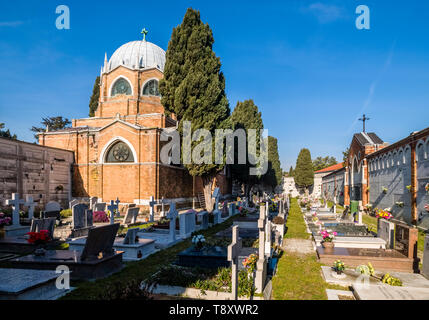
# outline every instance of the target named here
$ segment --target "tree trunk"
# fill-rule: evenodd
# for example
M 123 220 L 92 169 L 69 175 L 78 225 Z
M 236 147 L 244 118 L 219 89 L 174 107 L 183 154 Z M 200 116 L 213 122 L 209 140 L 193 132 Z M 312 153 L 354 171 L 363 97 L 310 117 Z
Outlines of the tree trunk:
M 214 204 L 215 202 L 212 198 L 212 188 L 215 175 L 211 174 L 212 175 L 207 175 L 200 177 L 202 178 L 204 193 L 205 203 L 206 209 L 208 212 L 212 212 L 214 208 Z

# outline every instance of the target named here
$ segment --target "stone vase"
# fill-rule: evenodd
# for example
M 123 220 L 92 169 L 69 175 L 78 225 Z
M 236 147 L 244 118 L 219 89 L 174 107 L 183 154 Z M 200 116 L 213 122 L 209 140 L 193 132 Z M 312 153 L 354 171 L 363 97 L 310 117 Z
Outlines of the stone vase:
M 332 251 L 335 245 L 333 242 L 322 242 L 322 247 L 327 251 Z

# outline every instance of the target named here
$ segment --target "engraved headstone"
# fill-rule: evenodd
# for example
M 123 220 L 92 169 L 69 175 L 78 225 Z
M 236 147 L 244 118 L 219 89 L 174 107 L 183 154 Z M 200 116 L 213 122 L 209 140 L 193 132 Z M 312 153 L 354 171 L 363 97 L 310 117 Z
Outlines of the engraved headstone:
M 97 260 L 101 253 L 103 257 L 115 254 L 114 253 L 113 246 L 117 232 L 119 228 L 119 223 L 115 224 L 102 226 L 101 227 L 93 228 L 89 230 L 87 239 L 83 250 L 81 256 L 81 261 L 88 260 Z
M 77 204 L 72 207 L 72 213 L 73 229 L 78 229 L 87 227 L 87 215 L 88 205 L 84 204 Z
M 394 245 L 394 224 L 384 219 L 379 219 L 378 223 L 378 227 L 377 236 L 382 239 L 386 241 L 386 249 L 393 249 Z
M 196 211 L 191 209 L 183 213 L 179 214 L 180 234 L 182 238 L 183 239 L 188 238 L 195 230 L 195 219 Z
M 169 233 L 170 241 L 172 242 L 176 241 L 176 219 L 178 215 L 178 210 L 177 212 L 175 204 L 173 201 L 170 205 L 169 211 L 167 215 L 167 217 L 170 221 L 169 226 Z
M 140 229 L 138 228 L 127 229 L 127 233 L 124 239 L 123 243 L 126 244 L 135 244 L 136 242 L 136 240 L 137 234 Z
M 125 216 L 123 222 L 123 224 L 127 225 L 136 223 L 138 214 L 139 214 L 139 208 L 137 207 L 130 207 L 132 208 L 128 208 Z
M 54 235 L 54 231 L 56 219 L 55 218 L 51 218 L 35 219 L 33 218 L 31 223 L 30 232 L 39 232 L 43 230 L 47 230 L 51 239 L 53 239 Z
M 101 211 L 105 212 L 106 210 L 106 203 L 104 202 L 100 202 L 102 203 L 95 203 L 93 207 L 91 207 L 94 212 L 97 211 Z

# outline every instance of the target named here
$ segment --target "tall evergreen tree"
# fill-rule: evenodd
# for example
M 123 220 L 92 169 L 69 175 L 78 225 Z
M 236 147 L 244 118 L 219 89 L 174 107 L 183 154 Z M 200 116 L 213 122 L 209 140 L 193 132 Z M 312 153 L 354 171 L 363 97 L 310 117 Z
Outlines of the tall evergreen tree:
M 208 130 L 214 138 L 215 129 L 231 128 L 229 104 L 225 92 L 225 80 L 221 68 L 220 60 L 212 50 L 214 40 L 212 32 L 208 24 L 203 24 L 198 11 L 189 8 L 184 17 L 182 24 L 174 29 L 166 54 L 166 62 L 164 70 L 164 78 L 160 82 L 160 93 L 162 97 L 161 101 L 166 110 L 166 114 L 174 113 L 179 121 L 179 132 L 183 134 L 183 121 L 190 121 L 192 132 L 202 128 Z M 223 168 L 225 164 L 215 164 L 214 139 L 213 140 L 212 164 L 195 164 L 184 164 L 192 176 L 200 176 L 203 181 L 207 209 L 211 210 L 213 206 L 211 195 L 212 186 L 215 175 Z M 192 152 L 194 149 L 201 141 L 192 142 Z M 182 160 L 184 153 L 182 151 Z
M 89 107 L 89 116 L 93 118 L 98 107 L 99 98 L 100 94 L 100 76 L 97 76 L 94 84 L 92 94 L 90 98 Z
M 293 177 L 294 173 L 293 167 L 291 165 L 288 175 L 289 177 Z
M 30 130 L 36 133 L 34 137 L 35 137 L 36 141 L 38 141 L 38 135 L 37 133 L 44 132 L 45 132 L 47 127 L 48 127 L 50 131 L 54 131 L 63 129 L 67 127 L 71 124 L 70 120 L 61 116 L 58 116 L 54 117 L 42 118 L 42 119 L 41 123 L 42 127 L 37 127 L 33 126 Z
M 325 157 L 320 157 L 320 156 L 313 160 L 313 165 L 314 171 L 316 171 L 324 169 L 333 165 L 337 164 L 336 158 L 327 156 Z
M 257 130 L 257 150 L 259 150 L 260 134 L 260 130 L 264 129 L 261 113 L 258 108 L 254 103 L 253 100 L 246 100 L 243 102 L 238 102 L 234 110 L 231 115 L 231 119 L 234 130 L 241 129 L 247 130 L 252 129 Z M 250 167 L 252 166 L 248 160 L 247 143 L 246 146 L 246 154 L 247 164 L 238 164 L 238 156 L 235 157 L 234 165 L 231 166 L 231 171 L 234 178 L 244 185 L 244 193 L 247 198 L 250 199 L 250 191 L 253 186 L 259 182 L 260 178 L 259 176 L 249 174 Z M 237 152 L 237 146 L 234 150 Z M 245 137 L 248 137 L 247 133 Z
M 5 130 L 2 130 L 5 128 L 5 124 L 4 123 L 0 123 L 0 137 L 7 138 L 15 140 L 17 140 L 17 135 L 15 134 L 11 134 L 9 129 Z
M 296 166 L 294 171 L 294 175 L 295 183 L 300 187 L 307 189 L 314 184 L 314 174 L 313 165 L 311 157 L 311 154 L 309 150 L 303 147 L 300 152 L 297 159 Z
M 274 189 L 277 186 L 281 184 L 282 178 L 282 173 L 280 160 L 279 160 L 277 139 L 271 136 L 268 136 L 268 169 L 266 174 L 264 175 L 263 180 L 266 184 L 270 186 Z

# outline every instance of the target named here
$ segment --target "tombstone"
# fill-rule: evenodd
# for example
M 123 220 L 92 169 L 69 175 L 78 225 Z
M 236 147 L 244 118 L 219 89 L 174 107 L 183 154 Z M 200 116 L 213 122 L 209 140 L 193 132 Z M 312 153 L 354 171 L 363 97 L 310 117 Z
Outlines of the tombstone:
M 150 209 L 150 216 L 149 221 L 152 222 L 154 221 L 154 205 L 158 204 L 157 203 L 154 199 L 153 195 L 152 197 L 151 195 L 149 203 Z
M 180 213 L 179 216 L 180 236 L 181 234 L 182 239 L 188 238 L 195 230 L 195 217 L 196 211 L 195 211 L 191 209 L 183 213 Z
M 49 218 L 54 217 L 59 220 L 60 220 L 61 205 L 57 202 L 55 201 L 51 201 L 46 204 L 45 209 L 43 212 L 43 218 Z
M 166 215 L 165 208 L 165 204 L 168 204 L 168 201 L 164 199 L 164 198 L 163 196 L 160 202 L 161 206 L 161 212 L 160 216 L 163 217 L 167 216 Z
M 348 217 L 349 210 L 349 206 L 346 206 L 341 216 L 341 220 L 346 220 Z
M 394 249 L 398 251 L 407 257 L 411 259 L 417 259 L 417 249 L 418 233 L 418 229 L 404 224 L 397 223 L 395 226 L 394 241 Z
M 138 228 L 127 229 L 127 233 L 124 239 L 123 243 L 126 244 L 136 244 L 136 241 L 137 233 L 141 230 Z
M 101 252 L 103 257 L 108 256 L 114 254 L 113 245 L 117 232 L 119 228 L 119 223 L 112 225 L 107 225 L 91 229 L 88 234 L 87 240 L 81 256 L 81 260 L 97 260 Z
M 110 213 L 110 224 L 114 224 L 115 212 L 119 211 L 118 210 L 118 206 L 112 199 L 109 206 L 107 206 L 107 209 Z
M 222 222 L 221 216 L 221 212 L 219 209 L 220 190 L 219 188 L 215 188 L 213 193 L 212 198 L 215 198 L 215 204 L 213 212 L 214 218 L 214 224 L 218 224 Z
M 119 206 L 120 201 L 118 197 L 117 198 L 115 201 L 115 203 L 118 208 L 116 217 L 120 217 Z
M 100 202 L 102 203 L 97 203 L 94 205 L 92 210 L 95 212 L 96 211 L 101 211 L 105 212 L 106 210 L 106 205 L 108 205 L 104 202 Z
M 230 217 L 234 215 L 235 211 L 235 204 L 233 203 L 229 203 L 228 207 L 229 215 Z
M 233 300 L 237 300 L 238 296 L 238 257 L 240 252 L 242 248 L 242 243 L 241 238 L 238 237 L 239 231 L 239 227 L 235 225 L 232 229 L 232 243 L 228 247 L 228 253 L 227 260 L 231 262 L 232 273 L 231 284 L 232 282 L 231 299 Z
M 265 256 L 270 259 L 272 250 L 271 251 L 272 241 L 272 225 L 270 220 L 269 222 L 268 218 L 266 222 L 265 233 L 265 239 L 264 243 L 265 251 Z
M 394 228 L 395 228 L 393 223 L 388 221 L 384 219 L 379 219 L 378 224 L 377 236 L 382 239 L 386 241 L 386 249 L 393 249 L 394 247 Z
M 424 244 L 423 263 L 422 269 L 422 273 L 425 277 L 429 279 L 429 235 L 426 235 L 425 237 Z
M 74 199 L 70 201 L 69 203 L 69 207 L 71 210 L 74 205 L 79 204 L 79 201 L 76 199 Z
M 123 224 L 126 225 L 135 224 L 137 220 L 137 217 L 139 213 L 139 208 L 137 207 L 130 207 L 132 208 L 128 208 L 125 216 L 123 220 Z
M 98 199 L 97 197 L 91 197 L 89 201 L 89 208 L 94 211 L 106 211 L 104 210 L 97 210 L 97 208 L 95 208 L 96 203 L 97 205 Z
M 73 229 L 79 229 L 89 227 L 88 224 L 87 212 L 88 210 L 88 205 L 84 204 L 77 204 L 72 207 L 72 225 Z
M 265 234 L 266 218 L 267 220 L 266 213 L 266 207 L 269 203 L 265 203 L 265 207 L 261 205 L 260 208 L 260 215 L 258 220 L 259 238 L 259 252 L 257 264 L 257 268 L 255 278 L 255 287 L 257 293 L 263 293 L 265 283 L 267 270 L 267 266 L 265 256 L 265 245 L 264 247 L 265 239 Z
M 358 215 L 357 224 L 359 225 L 363 225 L 363 211 L 361 210 L 359 210 Z
M 229 206 L 228 202 L 225 201 L 223 205 L 222 210 L 221 217 L 226 218 L 228 218 L 230 216 L 229 211 L 228 204 Z
M 175 204 L 173 201 L 170 205 L 169 211 L 168 212 L 167 217 L 170 221 L 169 226 L 169 232 L 170 242 L 175 242 L 176 240 L 176 219 L 178 215 L 178 210 L 177 212 Z
M 26 201 L 24 205 L 27 207 L 28 207 L 28 218 L 29 220 L 33 219 L 34 215 L 34 209 L 36 205 L 37 204 L 33 201 L 33 197 L 29 195 L 26 196 Z
M 206 229 L 208 228 L 209 220 L 208 212 L 206 211 L 201 211 L 203 212 L 199 212 L 197 215 L 198 222 L 201 222 L 201 229 L 205 230 Z
M 54 229 L 56 220 L 55 218 L 51 218 L 35 219 L 33 218 L 31 223 L 30 232 L 39 232 L 42 230 L 47 230 L 51 239 L 55 238 L 54 237 Z
M 12 195 L 12 199 L 7 199 L 6 201 L 6 205 L 11 205 L 13 210 L 12 215 L 12 226 L 15 227 L 20 227 L 20 213 L 19 215 L 20 210 L 20 206 L 21 204 L 25 204 L 25 202 L 23 199 L 19 199 L 19 194 L 17 193 L 13 193 Z

